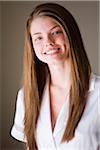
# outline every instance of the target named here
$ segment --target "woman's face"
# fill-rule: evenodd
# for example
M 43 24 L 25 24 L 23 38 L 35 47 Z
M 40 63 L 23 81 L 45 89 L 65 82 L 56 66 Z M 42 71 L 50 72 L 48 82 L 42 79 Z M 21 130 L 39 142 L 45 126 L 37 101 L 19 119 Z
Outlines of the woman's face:
M 35 53 L 39 60 L 43 61 L 45 63 L 50 64 L 59 63 L 57 62 L 61 63 L 67 60 L 69 57 L 68 53 L 69 49 L 69 45 L 68 38 L 64 36 L 64 34 L 61 28 L 52 18 L 46 16 L 44 17 L 39 17 L 33 20 L 31 24 L 30 30 L 32 38 L 33 45 Z

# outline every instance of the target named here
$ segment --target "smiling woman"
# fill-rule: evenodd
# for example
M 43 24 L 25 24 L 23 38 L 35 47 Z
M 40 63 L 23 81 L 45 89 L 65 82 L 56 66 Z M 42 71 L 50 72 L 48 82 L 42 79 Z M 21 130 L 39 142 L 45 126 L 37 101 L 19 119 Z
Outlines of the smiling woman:
M 56 63 L 60 61 L 60 63 L 64 63 L 65 60 L 67 60 L 66 58 L 68 54 L 69 45 L 68 38 L 64 36 L 64 34 L 60 26 L 52 18 L 48 17 L 44 16 L 46 17 L 39 17 L 35 19 L 34 20 L 31 25 L 30 30 L 30 34 L 31 32 L 32 39 L 34 50 L 38 58 L 42 61 L 48 64 L 48 65 Z
M 73 150 L 75 149 L 80 150 L 84 149 L 91 150 L 100 150 L 100 113 L 99 109 L 100 103 L 100 78 L 92 73 L 91 68 L 83 43 L 79 29 L 75 20 L 71 14 L 63 7 L 57 4 L 53 3 L 44 3 L 36 7 L 30 15 L 27 21 L 26 26 L 25 48 L 24 55 L 24 65 L 23 84 L 23 88 L 19 92 L 17 102 L 16 113 L 15 118 L 14 125 L 11 132 L 12 136 L 21 141 L 26 142 L 27 149 L 32 150 L 57 150 L 57 149 L 61 150 L 68 149 Z

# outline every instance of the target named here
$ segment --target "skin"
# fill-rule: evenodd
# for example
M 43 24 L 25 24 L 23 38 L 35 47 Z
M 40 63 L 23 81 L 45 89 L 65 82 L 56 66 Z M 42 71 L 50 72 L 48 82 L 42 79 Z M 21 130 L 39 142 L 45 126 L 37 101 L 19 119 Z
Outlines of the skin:
M 67 37 L 66 39 L 61 28 L 54 20 L 49 17 L 39 17 L 34 20 L 31 25 L 31 32 L 33 44 L 35 52 L 38 58 L 42 61 L 48 64 L 49 65 L 59 63 L 57 62 L 63 63 L 65 63 L 64 62 L 68 56 L 68 51 L 69 45 Z
M 68 39 L 65 35 L 62 29 L 58 24 L 56 24 L 58 23 L 51 18 L 46 16 L 44 17 L 39 17 L 33 20 L 31 24 L 30 33 L 31 33 L 34 50 L 36 55 L 39 59 L 45 63 L 47 63 L 50 71 L 51 82 L 50 83 L 50 100 L 51 112 L 52 130 L 54 130 L 57 118 L 62 106 L 66 99 L 66 97 L 69 91 L 71 83 L 71 73 L 70 75 L 71 69 L 70 65 L 69 50 L 70 50 L 69 45 Z

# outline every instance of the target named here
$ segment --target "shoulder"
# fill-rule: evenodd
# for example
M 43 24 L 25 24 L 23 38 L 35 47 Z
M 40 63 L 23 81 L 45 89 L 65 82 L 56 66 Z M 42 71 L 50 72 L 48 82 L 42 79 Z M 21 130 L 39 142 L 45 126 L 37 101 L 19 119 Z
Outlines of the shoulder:
M 24 110 L 24 91 L 22 87 L 18 92 L 17 96 L 16 107 L 16 111 L 17 111 L 22 114 Z
M 95 91 L 100 89 L 100 76 L 92 73 L 91 75 L 90 82 L 90 91 L 94 90 L 92 91 L 96 92 Z
M 98 102 L 100 105 L 100 76 L 94 74 L 94 93 L 96 93 Z
M 17 95 L 17 102 L 15 103 L 20 103 L 24 101 L 24 92 L 23 88 L 22 88 L 18 90 Z
M 17 95 L 18 97 L 23 99 L 24 95 L 24 91 L 23 88 L 22 88 L 18 90 L 18 94 Z
M 97 75 L 92 73 L 91 76 L 90 80 L 90 84 L 88 94 L 88 98 L 89 106 L 94 106 L 94 107 L 99 105 L 100 101 L 100 76 Z
M 100 75 L 93 74 L 93 76 L 95 80 L 95 84 L 99 86 L 100 88 Z
M 99 106 L 100 108 L 100 76 L 92 73 L 91 76 L 90 84 L 89 95 L 90 102 L 94 105 L 92 106 L 97 106 L 96 111 L 98 111 L 100 115 Z
M 18 92 L 17 94 L 16 105 L 16 114 L 18 117 L 19 118 L 23 117 L 21 118 L 23 118 L 24 112 L 24 91 L 22 87 Z

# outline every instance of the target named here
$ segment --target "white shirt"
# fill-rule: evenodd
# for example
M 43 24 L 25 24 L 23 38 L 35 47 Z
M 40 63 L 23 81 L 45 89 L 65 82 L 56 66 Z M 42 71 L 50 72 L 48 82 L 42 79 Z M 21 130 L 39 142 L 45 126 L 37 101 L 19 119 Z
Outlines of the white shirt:
M 96 77 L 98 76 L 92 74 L 91 79 L 90 87 L 88 93 L 88 101 L 85 110 L 81 119 L 75 132 L 75 136 L 71 141 L 67 142 L 61 143 L 61 141 L 66 125 L 66 123 L 68 115 L 69 101 L 69 97 L 67 97 L 66 101 L 63 105 L 57 119 L 55 127 L 53 132 L 52 133 L 51 120 L 50 112 L 49 87 L 49 82 L 47 82 L 47 83 L 44 90 L 42 104 L 40 114 L 38 121 L 36 132 L 36 139 L 38 147 L 39 150 L 100 150 L 100 102 L 100 77 Z M 14 124 L 11 133 L 12 136 L 21 141 L 27 142 L 26 141 L 23 131 L 24 127 L 23 123 L 24 117 L 23 97 L 23 90 L 20 90 L 18 95 L 16 111 Z

